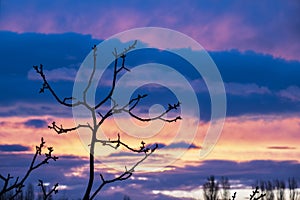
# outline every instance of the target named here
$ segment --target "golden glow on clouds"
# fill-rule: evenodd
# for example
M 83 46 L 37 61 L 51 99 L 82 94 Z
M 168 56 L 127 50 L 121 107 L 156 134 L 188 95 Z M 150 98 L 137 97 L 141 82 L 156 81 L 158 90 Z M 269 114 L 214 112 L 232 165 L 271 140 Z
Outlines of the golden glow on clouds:
M 254 117 L 247 117 L 227 118 L 221 137 L 211 153 L 205 159 L 219 159 L 239 161 L 255 160 L 259 159 L 272 160 L 296 160 L 300 162 L 300 152 L 298 148 L 300 144 L 299 136 L 300 118 L 294 117 L 256 116 Z M 56 118 L 49 116 L 25 118 L 15 117 L 0 118 L 0 134 L 1 140 L 0 145 L 7 144 L 18 144 L 32 147 L 32 151 L 34 151 L 35 146 L 39 144 L 41 136 L 45 138 L 47 146 L 53 146 L 55 155 L 76 155 L 88 157 L 88 153 L 84 146 L 88 147 L 88 143 L 82 143 L 80 138 L 76 132 L 59 135 L 46 127 L 42 128 L 27 127 L 23 123 L 30 119 L 37 119 L 46 120 L 49 124 L 54 120 L 65 127 L 74 127 L 73 119 Z M 149 162 L 139 168 L 150 169 L 160 164 L 158 163 L 173 161 L 166 165 L 172 166 L 198 165 L 201 160 L 199 155 L 201 149 L 193 148 L 188 150 L 163 148 L 157 150 L 154 155 L 148 158 Z M 173 124 L 166 124 L 159 133 L 144 139 L 134 137 L 126 134 L 117 128 L 113 120 L 107 120 L 102 128 L 102 130 L 108 138 L 117 139 L 117 133 L 121 133 L 121 139 L 134 147 L 139 148 L 141 140 L 144 140 L 148 144 L 152 144 L 156 142 L 167 144 L 172 143 L 178 129 L 179 123 Z M 111 149 L 106 152 L 108 162 L 116 166 L 121 162 L 123 170 L 125 166 L 130 167 L 130 163 L 143 158 L 124 154 L 121 156 L 115 155 L 112 160 L 111 153 L 119 153 Z M 199 127 L 197 136 L 193 139 L 193 143 L 197 146 L 201 146 L 208 124 L 201 123 Z M 79 177 L 82 173 L 82 169 L 73 169 L 70 175 Z M 185 141 L 189 139 L 181 137 L 174 142 Z M 89 139 L 89 132 L 86 132 L 85 137 Z M 267 148 L 269 147 L 278 147 L 276 148 Z M 139 130 L 131 130 L 136 132 Z
M 87 171 L 88 171 L 88 167 L 90 166 L 86 165 L 83 165 L 85 166 L 77 167 L 73 167 L 69 169 L 71 170 L 63 175 L 66 177 L 81 177 L 83 178 L 87 175 L 83 173 Z
M 22 117 L 14 117 L 0 118 L 0 124 L 1 122 L 0 131 L 0 135 L 1 139 L 0 144 L 18 144 L 31 147 L 33 152 L 35 150 L 35 146 L 39 144 L 42 136 L 46 142 L 46 146 L 50 146 L 54 147 L 54 155 L 64 155 L 62 154 L 71 155 L 86 156 L 88 155 L 87 151 L 83 148 L 82 144 L 76 132 L 65 134 L 58 135 L 57 133 L 52 130 L 48 129 L 47 126 L 42 128 L 36 128 L 23 125 L 28 120 L 35 119 L 44 120 L 51 124 L 54 118 L 58 125 L 62 124 L 66 127 L 70 127 L 75 126 L 72 119 L 55 118 L 48 116 L 43 117 L 39 116 L 37 117 L 30 117 L 26 118 Z

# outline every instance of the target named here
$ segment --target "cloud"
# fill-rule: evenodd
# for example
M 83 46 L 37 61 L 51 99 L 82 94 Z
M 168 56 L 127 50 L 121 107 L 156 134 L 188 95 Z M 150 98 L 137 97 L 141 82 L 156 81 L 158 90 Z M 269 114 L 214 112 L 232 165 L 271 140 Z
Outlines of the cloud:
M 176 143 L 172 143 L 169 145 L 167 145 L 163 148 L 168 149 L 181 149 L 179 148 L 184 149 L 199 149 L 199 147 L 198 146 L 194 144 L 190 144 L 183 142 L 178 142 Z
M 45 34 L 29 33 L 19 34 L 10 32 L 0 31 L 0 42 L 4 44 L 0 47 L 3 57 L 0 64 L 2 66 L 0 92 L 5 94 L 5 98 L 1 98 L 0 111 L 0 116 L 10 116 L 17 115 L 21 116 L 42 115 L 71 116 L 70 112 L 58 105 L 55 100 L 47 90 L 44 94 L 38 94 L 41 84 L 39 77 L 32 71 L 32 65 L 43 63 L 51 84 L 60 98 L 72 96 L 73 83 L 71 80 L 75 77 L 76 71 L 93 44 L 101 42 L 88 35 L 84 35 L 72 33 L 56 34 Z M 228 116 L 236 116 L 250 114 L 268 114 L 297 113 L 300 109 L 298 104 L 299 96 L 300 80 L 298 76 L 300 72 L 300 62 L 294 61 L 288 61 L 252 51 L 229 50 L 231 51 L 214 51 L 208 52 L 218 67 L 225 85 L 227 93 Z M 132 67 L 147 63 L 158 63 L 168 65 L 184 76 L 196 92 L 200 108 L 201 120 L 210 120 L 210 112 L 211 100 L 206 86 L 202 78 L 193 67 L 188 64 L 184 59 L 175 57 L 170 54 L 148 49 L 147 50 L 133 52 L 128 55 L 126 61 L 128 66 Z M 177 101 L 172 91 L 149 85 L 140 88 L 139 92 L 148 93 L 146 106 L 161 102 L 165 105 L 171 102 Z M 109 89 L 110 84 L 104 84 L 101 88 L 101 92 L 97 92 L 96 97 L 101 99 Z M 110 72 L 101 81 L 110 80 Z M 190 49 L 184 49 L 190 54 L 195 53 Z M 143 107 L 136 112 L 148 111 Z M 164 94 L 164 99 L 159 98 Z
M 261 87 L 256 84 L 253 83 L 249 84 L 231 83 L 225 83 L 226 91 L 227 94 L 230 94 L 240 96 L 248 96 L 252 94 L 260 94 L 262 95 L 267 94 L 271 94 L 271 91 L 266 87 Z
M 296 149 L 296 147 L 282 146 L 271 146 L 267 147 L 268 149 L 281 150 L 292 150 Z
M 150 148 L 151 148 L 151 149 L 155 147 L 157 144 L 158 149 L 161 149 L 166 148 L 167 145 L 163 143 L 156 143 L 154 144 L 149 144 L 145 147 Z
M 288 88 L 281 90 L 276 94 L 283 98 L 287 99 L 294 102 L 299 102 L 300 100 L 300 88 L 296 86 L 289 86 Z
M 193 144 L 191 144 L 184 142 L 175 142 L 177 143 L 172 143 L 168 145 L 167 145 L 163 143 L 157 143 L 158 147 L 158 149 L 162 149 L 160 150 L 167 149 L 199 149 L 200 147 L 192 143 Z M 151 148 L 155 147 L 156 144 L 151 144 L 147 145 L 147 147 Z
M 16 144 L 12 144 L 10 145 L 0 145 L 0 152 L 18 152 L 27 151 L 31 150 L 31 148 L 26 146 Z
M 5 31 L 0 31 L 0 41 L 1 45 L 0 50 L 2 57 L 0 65 L 1 67 L 1 72 L 0 76 L 1 80 L 0 88 L 0 92 L 5 94 L 5 98 L 1 98 L 1 110 L 7 110 L 7 107 L 15 107 L 18 105 L 30 104 L 35 103 L 39 104 L 44 102 L 46 104 L 53 102 L 53 97 L 47 93 L 39 95 L 38 93 L 42 83 L 38 75 L 33 73 L 32 65 L 44 64 L 45 73 L 49 73 L 50 79 L 52 86 L 60 97 L 69 96 L 72 94 L 73 82 L 70 82 L 70 79 L 74 78 L 74 72 L 78 69 L 79 65 L 90 50 L 90 48 L 93 44 L 97 44 L 100 42 L 91 38 L 91 36 L 71 33 L 53 35 L 48 35 L 32 33 L 19 34 Z M 19 112 L 20 115 L 24 114 L 21 107 L 20 107 L 13 111 L 17 116 Z M 29 116 L 31 112 L 27 110 Z
M 114 34 L 131 28 L 149 26 L 164 27 L 180 31 L 194 38 L 205 47 L 211 50 L 222 50 L 236 48 L 243 50 L 252 50 L 290 59 L 299 59 L 300 48 L 297 44 L 300 20 L 298 16 L 299 4 L 298 0 L 293 0 L 288 3 L 277 0 L 273 1 L 271 7 L 269 2 L 262 3 L 251 1 L 244 2 L 236 1 L 218 3 L 203 1 L 190 1 L 176 2 L 176 6 L 170 6 L 170 2 L 161 2 L 159 3 L 150 1 L 142 2 L 132 0 L 125 3 L 121 3 L 117 1 L 104 2 L 92 1 L 88 3 L 68 1 L 56 3 L 47 1 L 42 4 L 34 1 L 24 2 L 9 1 L 2 7 L 1 18 L 1 26 L 3 30 L 8 30 L 17 32 L 62 33 L 71 31 L 83 34 L 89 34 L 101 39 L 106 38 Z M 93 21 L 93 23 L 85 23 L 89 21 Z M 67 11 L 63 8 L 68 7 Z M 16 14 L 15 10 L 19 10 Z
M 29 120 L 28 120 L 25 122 L 24 123 L 25 126 L 30 127 L 39 128 L 43 128 L 47 127 L 47 123 L 48 125 L 47 121 L 39 119 L 31 119 Z
M 116 183 L 104 188 L 102 194 L 104 199 L 113 199 L 114 195 L 119 192 L 117 196 L 121 198 L 126 194 L 132 198 L 141 199 L 146 196 L 153 200 L 163 198 L 163 195 L 155 194 L 152 191 L 163 191 L 183 190 L 187 192 L 192 191 L 203 184 L 208 176 L 213 175 L 219 180 L 221 176 L 225 176 L 234 182 L 238 182 L 244 186 L 252 186 L 258 180 L 275 180 L 273 179 L 285 180 L 289 177 L 300 177 L 299 170 L 300 164 L 295 161 L 254 160 L 245 162 L 239 162 L 224 160 L 205 160 L 200 162 L 198 161 L 182 167 L 172 167 L 172 169 L 161 172 L 143 173 L 141 172 L 133 174 L 133 177 L 125 182 Z M 38 179 L 43 179 L 51 184 L 58 182 L 61 185 L 65 185 L 68 189 L 64 191 L 64 194 L 71 198 L 76 198 L 82 195 L 87 182 L 88 172 L 88 158 L 80 157 L 70 155 L 60 156 L 58 162 L 53 162 L 38 169 L 31 176 L 28 181 L 35 185 Z M 0 161 L 6 161 L 0 167 L 0 171 L 5 174 L 9 173 L 13 176 L 22 176 L 27 169 L 27 167 L 31 160 L 33 155 L 25 154 L 0 154 Z M 109 170 L 103 164 L 96 165 L 96 174 L 102 173 L 105 178 L 115 177 L 113 174 L 104 173 Z M 76 176 L 77 173 L 81 173 L 81 176 Z M 62 192 L 56 195 L 63 195 Z M 47 171 L 47 176 L 44 175 Z M 176 199 L 175 197 L 169 198 Z
M 136 153 L 130 152 L 116 152 L 118 153 L 113 153 L 108 156 L 110 157 L 141 157 L 141 155 Z
M 46 76 L 48 81 L 70 81 L 74 82 L 76 76 L 77 70 L 73 68 L 68 68 L 62 67 L 64 68 L 60 68 L 51 70 L 44 70 L 44 72 Z M 36 73 L 34 69 L 31 69 L 28 73 L 28 79 L 31 80 L 39 80 L 41 79 L 37 73 Z
M 199 165 L 192 166 L 188 166 L 181 168 L 177 168 L 173 170 L 164 172 L 163 174 L 158 173 L 150 174 L 147 176 L 149 179 L 149 187 L 152 189 L 158 189 L 160 190 L 169 189 L 167 190 L 184 188 L 189 185 L 191 189 L 202 185 L 205 181 L 207 177 L 211 175 L 215 175 L 218 179 L 222 176 L 226 176 L 231 180 L 240 180 L 242 185 L 248 186 L 252 186 L 256 180 L 273 180 L 277 178 L 281 180 L 285 180 L 289 177 L 299 177 L 299 173 L 297 169 L 300 164 L 294 161 L 282 161 L 260 160 L 255 160 L 247 162 L 238 162 L 223 160 L 209 160 L 201 162 Z M 159 186 L 155 186 L 154 180 L 159 179 Z M 161 176 L 163 178 L 158 178 Z
M 0 116 L 4 117 L 21 116 L 27 116 L 25 117 L 32 116 L 38 116 L 49 115 L 61 117 L 72 117 L 72 113 L 69 108 L 64 107 L 57 103 L 55 101 L 50 95 L 44 95 L 49 98 L 44 101 L 42 99 L 39 103 L 33 104 L 35 102 L 29 103 L 31 102 L 12 104 L 14 105 L 5 105 L 1 107 L 0 112 Z M 51 102 L 51 100 L 54 102 L 48 103 L 49 99 Z M 28 102 L 29 100 L 30 99 L 27 99 Z M 26 101 L 26 98 L 25 99 L 24 101 Z

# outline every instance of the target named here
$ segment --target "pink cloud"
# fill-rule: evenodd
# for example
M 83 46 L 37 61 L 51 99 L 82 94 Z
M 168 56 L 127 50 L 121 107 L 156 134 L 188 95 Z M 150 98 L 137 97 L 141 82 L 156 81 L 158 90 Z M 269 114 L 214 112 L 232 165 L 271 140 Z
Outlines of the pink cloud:
M 221 159 L 241 161 L 255 159 L 259 159 L 292 160 L 299 160 L 300 152 L 295 147 L 299 146 L 299 135 L 300 121 L 299 117 L 288 116 L 284 117 L 270 116 L 245 116 L 243 117 L 236 117 L 228 118 L 225 124 L 223 131 L 219 140 L 210 154 L 204 159 Z M 79 135 L 75 132 L 58 135 L 54 132 L 46 128 L 36 128 L 23 125 L 27 120 L 38 119 L 33 116 L 28 118 L 20 117 L 12 117 L 0 118 L 0 125 L 1 144 L 17 144 L 31 147 L 33 149 L 43 135 L 48 145 L 55 148 L 56 155 L 71 155 L 88 156 L 87 150 L 88 146 L 83 141 L 90 137 L 84 138 L 84 134 Z M 189 130 L 186 130 L 186 137 L 179 137 L 177 133 L 180 124 L 166 124 L 164 128 L 158 133 L 149 138 L 136 137 L 122 132 L 113 120 L 108 120 L 102 128 L 102 130 L 108 138 L 115 139 L 117 134 L 120 133 L 122 140 L 131 146 L 138 148 L 142 139 L 148 144 L 159 142 L 163 144 L 170 144 L 182 141 L 186 141 Z M 178 166 L 184 166 L 187 164 L 198 163 L 200 158 L 200 148 L 191 148 L 184 151 L 182 149 L 178 150 L 160 148 L 156 156 L 149 160 L 149 165 L 154 164 L 162 165 L 158 162 L 177 161 L 171 165 Z M 192 144 L 200 146 L 206 133 L 209 123 L 200 123 L 198 128 L 198 132 L 196 136 L 193 140 Z M 54 118 L 58 125 L 62 124 L 66 127 L 74 127 L 73 119 L 69 118 Z M 54 120 L 52 116 L 39 116 L 39 119 L 44 120 L 50 123 Z M 193 120 L 189 122 L 192 127 Z M 107 153 L 113 152 L 118 153 L 114 150 Z M 172 139 L 177 137 L 176 141 Z
M 293 16 L 295 12 L 295 5 L 291 4 L 287 4 L 277 5 L 283 8 L 279 11 L 266 4 L 247 3 L 249 9 L 245 10 L 244 4 L 240 2 L 234 2 L 230 5 L 223 5 L 224 8 L 213 6 L 209 3 L 205 4 L 185 1 L 177 4 L 177 6 L 172 6 L 168 3 L 145 2 L 147 8 L 141 3 L 128 2 L 127 4 L 113 2 L 109 3 L 93 3 L 87 4 L 75 2 L 69 3 L 50 3 L 43 5 L 36 3 L 15 5 L 7 3 L 2 7 L 1 29 L 19 32 L 60 33 L 67 32 L 76 32 L 84 34 L 90 34 L 97 38 L 103 39 L 122 31 L 136 27 L 153 26 L 159 26 L 174 29 L 182 32 L 194 38 L 208 50 L 225 50 L 235 48 L 242 50 L 254 50 L 260 52 L 287 59 L 299 59 L 300 48 L 295 41 L 297 37 L 296 21 Z M 256 18 L 253 14 L 254 6 L 256 10 Z

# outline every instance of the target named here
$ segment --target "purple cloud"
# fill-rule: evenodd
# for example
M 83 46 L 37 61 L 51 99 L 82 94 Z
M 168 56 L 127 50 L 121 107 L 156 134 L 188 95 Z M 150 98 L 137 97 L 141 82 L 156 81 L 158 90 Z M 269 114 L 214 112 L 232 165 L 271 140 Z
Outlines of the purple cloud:
M 167 145 L 163 148 L 168 149 L 199 149 L 200 147 L 194 144 L 190 144 L 185 142 L 178 142 L 176 143 L 172 143 L 168 145 Z
M 125 182 L 119 182 L 106 186 L 100 195 L 105 199 L 113 199 L 113 197 L 123 198 L 124 195 L 129 195 L 131 198 L 140 199 L 147 196 L 149 200 L 156 200 L 162 198 L 167 199 L 157 193 L 153 193 L 154 190 L 158 191 L 165 190 L 169 191 L 174 190 L 181 190 L 190 191 L 202 185 L 208 176 L 213 175 L 218 179 L 222 176 L 227 176 L 229 180 L 236 181 L 244 187 L 249 186 L 253 186 L 257 180 L 275 180 L 273 179 L 285 180 L 289 177 L 295 177 L 299 179 L 300 176 L 299 171 L 300 164 L 295 161 L 283 161 L 257 160 L 246 162 L 238 162 L 222 160 L 205 160 L 194 166 L 175 167 L 171 170 L 162 172 L 142 173 L 134 173 L 133 177 Z M 88 173 L 87 167 L 88 159 L 75 156 L 60 156 L 59 160 L 43 167 L 37 170 L 27 183 L 32 183 L 36 185 L 39 178 L 51 184 L 57 183 L 68 186 L 66 190 L 62 190 L 57 194 L 58 199 L 62 195 L 66 195 L 71 198 L 76 198 L 80 197 L 86 186 Z M 5 164 L 0 166 L 1 174 L 5 174 L 10 173 L 15 176 L 22 176 L 33 156 L 20 154 L 16 155 L 4 154 L 0 154 L 0 161 Z M 102 173 L 106 179 L 115 175 L 105 173 L 106 167 L 101 165 L 101 171 L 95 173 L 97 174 Z M 83 172 L 82 176 L 77 176 L 75 172 L 79 171 Z M 96 182 L 101 179 L 95 179 Z M 170 197 L 169 199 L 176 199 Z
M 30 149 L 30 147 L 17 144 L 12 144 L 8 145 L 0 145 L 0 152 L 16 152 L 29 151 Z
M 77 2 L 70 1 L 58 2 L 47 1 L 42 4 L 36 1 L 16 2 L 12 0 L 5 3 L 2 7 L 1 19 L 0 23 L 3 30 L 8 30 L 20 33 L 21 32 L 55 33 L 74 32 L 93 35 L 93 37 L 104 39 L 114 34 L 131 28 L 147 26 L 156 26 L 170 28 L 184 33 L 194 38 L 209 50 L 225 50 L 235 48 L 242 50 L 252 50 L 290 59 L 299 60 L 300 48 L 296 41 L 298 41 L 299 29 L 300 21 L 298 16 L 299 4 L 298 0 L 293 0 L 288 3 L 277 0 L 271 2 L 238 1 L 224 2 L 218 3 L 203 1 L 176 1 L 176 6 L 171 6 L 169 1 L 159 3 L 151 1 L 140 2 L 135 0 L 131 0 L 125 3 L 121 3 L 117 1 L 104 2 L 100 1 L 91 1 L 87 3 L 79 1 Z M 94 23 L 85 23 L 90 21 Z
M 300 88 L 296 86 L 289 86 L 288 88 L 281 90 L 277 93 L 277 95 L 285 99 L 295 102 L 299 102 L 300 100 Z
M 30 127 L 39 128 L 43 128 L 47 127 L 47 123 L 48 125 L 47 121 L 39 119 L 31 119 L 29 120 L 28 120 L 25 122 L 24 123 L 25 126 Z

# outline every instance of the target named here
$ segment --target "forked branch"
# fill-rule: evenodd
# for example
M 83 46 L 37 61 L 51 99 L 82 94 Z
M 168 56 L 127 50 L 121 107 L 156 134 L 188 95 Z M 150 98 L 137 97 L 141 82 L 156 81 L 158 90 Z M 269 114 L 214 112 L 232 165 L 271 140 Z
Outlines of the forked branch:
M 42 154 L 42 150 L 45 146 L 45 142 L 43 138 L 41 138 L 41 142 L 39 146 L 36 146 L 36 150 L 35 154 L 27 171 L 21 180 L 20 177 L 16 177 L 15 181 L 12 183 L 11 181 L 14 177 L 9 174 L 5 177 L 2 175 L 0 175 L 0 179 L 4 182 L 2 188 L 0 192 L 0 197 L 6 193 L 10 191 L 15 190 L 15 194 L 11 197 L 12 199 L 15 197 L 21 192 L 25 182 L 31 173 L 36 169 L 42 166 L 43 165 L 48 164 L 50 160 L 56 161 L 59 157 L 52 155 L 53 150 L 54 151 L 52 147 L 48 147 L 48 153 L 45 153 L 45 158 L 41 161 L 37 163 L 37 157 Z
M 101 173 L 100 176 L 102 182 L 98 188 L 95 191 L 91 197 L 90 200 L 94 199 L 101 189 L 107 184 L 119 181 L 123 181 L 126 180 L 131 177 L 137 166 L 139 165 L 151 155 L 158 147 L 157 143 L 154 148 L 145 148 L 145 143 L 143 142 L 142 141 L 142 145 L 139 150 L 136 150 L 134 149 L 123 143 L 118 143 L 116 144 L 121 144 L 132 151 L 137 152 L 143 152 L 145 153 L 143 158 L 136 163 L 129 169 L 125 166 L 125 171 L 120 175 L 112 179 L 105 179 Z M 118 141 L 119 139 L 119 134 L 118 136 Z
M 68 103 L 72 100 L 77 100 L 72 97 L 64 98 L 62 101 L 53 90 L 47 81 L 43 72 L 43 66 L 34 66 L 35 71 L 43 78 L 43 84 L 40 92 L 44 92 L 47 88 L 59 103 L 65 106 L 71 107 L 81 105 L 89 111 L 92 117 L 92 123 L 87 125 L 79 124 L 78 126 L 70 128 L 63 128 L 63 125 L 58 126 L 54 121 L 51 125 L 47 126 L 59 134 L 66 133 L 82 128 L 89 128 L 91 132 L 90 149 L 89 178 L 85 193 L 83 197 L 84 200 L 92 200 L 106 184 L 118 181 L 122 181 L 131 177 L 136 167 L 146 159 L 157 149 L 157 145 L 154 147 L 147 147 L 142 140 L 140 148 L 132 148 L 120 139 L 119 133 L 117 140 L 103 140 L 97 139 L 97 132 L 99 128 L 104 122 L 108 118 L 113 115 L 118 113 L 125 112 L 134 118 L 140 121 L 146 122 L 154 120 L 161 120 L 167 122 L 175 122 L 182 118 L 178 116 L 172 119 L 167 119 L 166 116 L 171 110 L 177 110 L 180 106 L 179 102 L 173 105 L 169 104 L 167 109 L 157 116 L 150 118 L 142 118 L 133 112 L 141 100 L 148 95 L 139 95 L 135 98 L 131 99 L 126 105 L 120 106 L 117 103 L 112 97 L 115 90 L 118 74 L 123 71 L 130 71 L 125 65 L 126 54 L 131 50 L 135 48 L 137 42 L 136 40 L 133 44 L 126 48 L 119 54 L 115 48 L 113 54 L 115 58 L 113 69 L 113 74 L 111 86 L 106 96 L 94 105 L 90 105 L 87 101 L 87 95 L 95 75 L 96 70 L 97 48 L 95 45 L 93 48 L 93 68 L 88 80 L 87 85 L 82 92 L 83 101 L 78 101 L 74 103 Z M 94 185 L 95 169 L 95 160 L 94 155 L 96 143 L 100 143 L 105 146 L 109 146 L 116 149 L 122 146 L 128 150 L 137 153 L 144 153 L 144 157 L 128 170 L 125 166 L 125 172 L 113 179 L 109 180 L 105 179 L 102 174 L 100 177 L 102 182 L 98 188 L 92 193 L 92 189 Z M 113 106 L 104 112 L 96 110 L 109 101 L 113 102 Z M 118 61 L 121 60 L 121 66 L 118 66 Z M 101 118 L 99 121 L 97 118 L 97 113 Z
M 147 153 L 150 151 L 152 152 L 158 148 L 157 143 L 154 148 L 146 147 L 145 144 L 147 144 L 143 141 L 141 142 L 141 146 L 137 149 L 131 147 L 125 143 L 121 141 L 120 136 L 120 134 L 118 134 L 118 138 L 115 140 L 98 140 L 97 138 L 96 142 L 100 143 L 104 146 L 109 146 L 115 149 L 117 149 L 121 146 L 122 146 L 129 150 L 133 152 L 139 153 L 143 153 L 142 152 L 146 154 Z
M 167 122 L 175 122 L 182 119 L 181 116 L 178 116 L 172 119 L 167 119 L 163 117 L 168 113 L 173 110 L 177 110 L 180 106 L 180 102 L 176 102 L 178 103 L 171 105 L 172 104 L 168 104 L 168 108 L 165 111 L 154 117 L 147 118 L 143 118 L 133 113 L 133 109 L 137 106 L 141 99 L 145 98 L 148 95 L 138 95 L 138 97 L 131 99 L 128 104 L 127 104 L 120 108 L 114 108 L 113 110 L 113 114 L 116 113 L 126 112 L 127 113 L 134 118 L 140 121 L 147 122 L 157 120 L 161 120 Z
M 58 126 L 57 127 L 56 122 L 52 122 L 52 124 L 47 126 L 49 127 L 47 128 L 52 129 L 59 134 L 67 133 L 78 129 L 81 128 L 88 128 L 92 129 L 92 128 L 89 124 L 85 125 L 83 125 L 79 124 L 78 126 L 70 128 L 63 128 L 63 126 L 62 125 Z
M 266 193 L 264 193 L 260 194 L 257 198 L 256 195 L 259 194 L 259 187 L 257 186 L 253 192 L 252 193 L 251 195 L 250 193 L 250 200 L 257 200 L 262 199 L 265 195 L 266 197 Z
M 77 105 L 83 104 L 79 101 L 78 101 L 75 103 L 69 103 L 67 102 L 71 100 L 75 100 L 75 98 L 73 97 L 67 97 L 62 100 L 62 99 L 58 97 L 58 96 L 52 88 L 48 82 L 44 73 L 43 69 L 43 65 L 41 63 L 40 66 L 33 66 L 34 70 L 40 75 L 43 80 L 43 83 L 41 88 L 40 89 L 39 93 L 44 93 L 44 92 L 46 89 L 50 91 L 54 98 L 61 104 L 68 107 L 79 106 Z
M 42 188 L 41 189 L 43 194 L 43 200 L 48 200 L 46 199 L 50 198 L 53 193 L 55 194 L 58 193 L 58 183 L 55 184 L 50 191 L 47 191 L 47 189 L 44 184 L 42 180 L 39 180 L 39 182 L 38 186 Z
M 118 54 L 116 48 L 114 50 L 113 54 L 115 57 L 114 66 L 114 70 L 112 84 L 111 88 L 107 96 L 94 107 L 94 109 L 98 109 L 101 106 L 111 98 L 115 89 L 115 87 L 117 79 L 117 75 L 124 69 L 127 71 L 131 71 L 129 69 L 125 67 L 125 62 L 126 52 L 127 54 L 130 50 L 134 49 L 137 43 L 137 41 L 134 42 L 134 43 L 127 48 L 124 48 L 123 52 L 122 52 Z M 118 59 L 121 58 L 122 60 L 122 65 L 118 70 Z M 94 61 L 95 63 L 95 58 Z M 95 67 L 95 64 L 94 65 Z
M 236 192 L 235 191 L 232 197 L 232 200 L 235 200 L 236 196 Z

